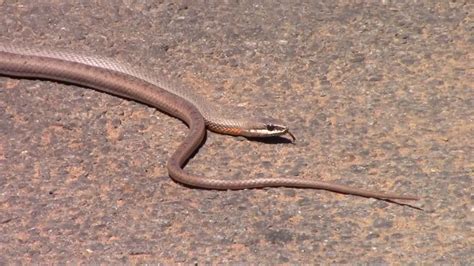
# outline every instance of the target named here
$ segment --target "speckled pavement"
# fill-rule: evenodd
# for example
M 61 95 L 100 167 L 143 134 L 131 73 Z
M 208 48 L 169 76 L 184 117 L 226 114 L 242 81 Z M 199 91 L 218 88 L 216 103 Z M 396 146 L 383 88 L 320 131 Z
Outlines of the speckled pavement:
M 150 107 L 80 87 L 45 81 L 0 78 L 0 264 L 25 263 L 191 263 L 274 263 L 467 264 L 474 262 L 474 140 L 473 5 L 466 1 L 268 1 L 190 1 L 186 2 L 126 0 L 120 1 L 18 1 L 0 0 L 0 42 L 63 49 L 112 57 L 145 69 L 160 69 L 206 97 L 241 115 L 271 116 L 287 122 L 298 139 L 295 145 L 282 141 L 268 143 L 209 133 L 207 141 L 186 167 L 187 171 L 211 178 L 237 179 L 286 176 L 320 180 L 380 191 L 419 195 L 423 199 L 408 206 L 319 190 L 280 188 L 237 191 L 218 191 L 194 189 L 173 182 L 168 175 L 164 164 L 188 131 L 183 123 Z

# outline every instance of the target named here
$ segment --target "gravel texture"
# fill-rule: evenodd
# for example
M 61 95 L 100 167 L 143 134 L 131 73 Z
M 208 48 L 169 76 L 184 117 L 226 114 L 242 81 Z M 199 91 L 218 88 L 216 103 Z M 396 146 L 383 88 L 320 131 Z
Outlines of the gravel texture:
M 271 116 L 287 122 L 298 140 L 294 146 L 284 141 L 262 142 L 209 133 L 207 141 L 186 167 L 187 171 L 213 178 L 239 179 L 278 176 L 318 179 L 367 189 L 418 195 L 423 198 L 409 206 L 318 190 L 282 188 L 236 191 L 219 191 L 192 189 L 173 182 L 168 176 L 164 164 L 188 131 L 183 123 L 147 106 L 79 87 L 46 81 L 0 78 L 0 264 L 41 262 L 124 263 L 304 263 L 437 264 L 470 263 L 474 262 L 474 140 L 473 5 L 466 1 L 189 1 L 18 1 L 0 0 L 0 42 L 64 49 L 113 57 L 145 69 L 160 69 L 232 112 L 246 115 Z

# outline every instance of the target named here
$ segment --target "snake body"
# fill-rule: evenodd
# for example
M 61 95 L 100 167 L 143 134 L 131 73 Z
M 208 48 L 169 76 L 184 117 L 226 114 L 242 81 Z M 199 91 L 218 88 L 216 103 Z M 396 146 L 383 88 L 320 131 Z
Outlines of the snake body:
M 287 127 L 276 120 L 268 119 L 235 119 L 226 117 L 202 97 L 161 75 L 137 70 L 127 64 L 103 57 L 83 55 L 71 52 L 42 49 L 19 47 L 15 45 L 0 44 L 0 75 L 23 78 L 38 78 L 76 84 L 82 86 L 140 102 L 154 107 L 185 122 L 189 128 L 189 133 L 169 159 L 167 165 L 170 176 L 176 181 L 194 187 L 223 190 L 234 189 L 243 189 L 269 187 L 290 187 L 322 189 L 340 193 L 383 199 L 417 200 L 417 197 L 381 193 L 362 190 L 340 185 L 313 180 L 290 178 L 264 178 L 240 180 L 211 179 L 188 173 L 183 169 L 187 161 L 203 142 L 206 132 L 206 127 L 218 133 L 251 137 L 263 137 L 290 134 Z

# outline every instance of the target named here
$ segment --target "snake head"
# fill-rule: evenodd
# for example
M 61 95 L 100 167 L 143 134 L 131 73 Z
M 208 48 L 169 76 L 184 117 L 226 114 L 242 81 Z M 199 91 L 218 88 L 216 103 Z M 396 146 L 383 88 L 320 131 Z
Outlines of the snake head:
M 279 121 L 275 120 L 259 120 L 261 121 L 251 123 L 247 126 L 245 132 L 242 134 L 248 137 L 268 137 L 281 136 L 287 134 L 291 137 L 293 143 L 296 139 L 295 136 L 289 131 L 289 127 L 285 125 Z

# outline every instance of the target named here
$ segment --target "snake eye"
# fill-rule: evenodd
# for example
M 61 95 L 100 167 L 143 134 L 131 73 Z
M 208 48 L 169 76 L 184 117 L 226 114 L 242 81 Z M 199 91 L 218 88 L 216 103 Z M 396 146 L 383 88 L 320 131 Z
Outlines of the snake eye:
M 267 124 L 269 125 L 266 125 L 266 129 L 269 131 L 271 131 L 275 130 L 276 126 L 275 128 L 275 125 L 271 124 Z

